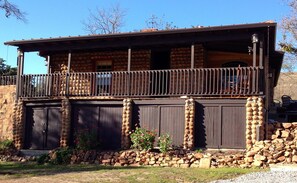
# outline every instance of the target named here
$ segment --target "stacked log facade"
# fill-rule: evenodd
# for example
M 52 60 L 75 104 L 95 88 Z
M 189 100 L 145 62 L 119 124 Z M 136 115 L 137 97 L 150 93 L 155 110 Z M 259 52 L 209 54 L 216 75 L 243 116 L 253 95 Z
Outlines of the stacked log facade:
M 195 132 L 194 128 L 195 120 L 195 102 L 192 98 L 185 100 L 185 126 L 184 139 L 184 143 L 183 145 L 184 149 L 193 149 L 194 147 L 194 141 L 195 137 L 194 132 Z
M 124 99 L 123 102 L 123 106 L 122 123 L 122 128 L 121 141 L 121 145 L 122 149 L 126 149 L 130 148 L 130 137 L 129 137 L 131 130 L 132 111 L 132 100 L 130 99 Z

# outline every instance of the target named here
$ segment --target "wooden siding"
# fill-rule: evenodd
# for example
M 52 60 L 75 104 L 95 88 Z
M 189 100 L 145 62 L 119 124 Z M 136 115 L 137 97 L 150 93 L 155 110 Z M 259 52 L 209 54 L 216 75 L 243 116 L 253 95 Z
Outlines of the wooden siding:
M 244 53 L 225 52 L 213 51 L 208 51 L 207 53 L 206 66 L 204 67 L 211 68 L 218 68 L 222 67 L 223 64 L 234 61 L 241 61 L 245 63 L 249 66 L 252 66 L 253 61 L 252 54 L 250 56 L 248 53 L 242 54 Z M 257 62 L 258 64 L 258 61 Z
M 42 106 L 26 106 L 26 115 L 25 130 L 26 128 L 25 135 L 25 148 L 32 149 L 52 149 L 56 148 L 60 146 L 61 123 L 61 111 L 59 106 L 48 106 L 44 105 Z
M 184 100 L 155 100 L 149 101 L 133 101 L 136 103 L 133 107 L 133 124 L 141 127 L 147 129 L 155 131 L 157 134 L 157 136 L 168 133 L 172 138 L 173 144 L 177 146 L 181 146 L 183 142 L 184 130 L 185 126 L 184 111 Z
M 101 149 L 119 149 L 121 144 L 121 139 L 122 117 L 122 107 L 118 105 L 93 105 L 89 103 L 89 105 L 85 105 L 73 104 L 72 107 L 72 116 L 73 114 L 72 120 L 73 124 L 72 135 L 75 135 L 72 137 L 73 141 L 75 137 L 79 132 L 84 132 L 88 133 L 89 132 L 94 133 L 97 137 L 98 143 L 99 141 Z
M 245 108 L 246 100 L 237 99 L 227 100 L 197 100 L 196 108 L 195 131 L 195 141 L 197 147 L 208 148 L 245 148 Z

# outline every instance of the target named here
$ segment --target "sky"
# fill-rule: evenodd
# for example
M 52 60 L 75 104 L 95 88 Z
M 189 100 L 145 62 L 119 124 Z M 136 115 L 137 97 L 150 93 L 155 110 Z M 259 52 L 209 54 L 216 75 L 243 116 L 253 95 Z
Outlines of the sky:
M 171 22 L 179 28 L 187 28 L 198 25 L 203 26 L 212 26 L 254 23 L 262 22 L 272 20 L 279 23 L 284 16 L 288 15 L 289 9 L 284 0 L 181 0 L 116 0 L 118 1 L 110 0 L 10 0 L 10 2 L 16 4 L 22 11 L 26 12 L 27 23 L 15 19 L 14 17 L 6 18 L 4 12 L 0 10 L 0 57 L 7 61 L 7 65 L 16 66 L 17 48 L 12 46 L 5 46 L 4 42 L 9 41 L 36 38 L 42 38 L 86 35 L 88 34 L 84 29 L 82 22 L 88 18 L 91 11 L 103 8 L 107 9 L 113 4 L 119 4 L 121 8 L 127 12 L 124 18 L 125 23 L 120 32 L 128 32 L 141 29 L 146 28 L 146 20 L 153 15 L 162 18 L 167 22 Z M 36 52 L 29 53 L 25 52 L 25 74 L 39 74 L 46 73 L 44 58 L 38 56 Z M 281 39 L 281 32 L 278 31 L 277 39 Z

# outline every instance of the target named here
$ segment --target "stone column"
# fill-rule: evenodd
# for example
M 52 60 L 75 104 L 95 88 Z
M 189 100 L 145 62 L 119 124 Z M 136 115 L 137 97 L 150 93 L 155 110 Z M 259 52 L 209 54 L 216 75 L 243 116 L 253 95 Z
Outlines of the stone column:
M 62 106 L 61 111 L 62 109 L 61 132 L 60 143 L 60 147 L 65 147 L 69 145 L 69 140 L 71 128 L 71 106 L 70 102 L 68 98 L 64 98 L 62 101 Z
M 132 100 L 130 99 L 124 99 L 123 102 L 123 107 L 122 122 L 122 126 L 121 143 L 121 147 L 122 149 L 126 149 L 130 148 L 130 141 L 129 134 L 131 130 L 132 112 Z
M 263 140 L 264 138 L 264 112 L 264 102 L 263 98 L 259 97 L 250 97 L 247 99 L 246 110 L 246 148 L 249 149 L 254 145 L 257 140 Z
M 186 149 L 193 149 L 194 147 L 194 131 L 195 113 L 195 102 L 192 98 L 185 100 L 185 124 L 184 141 L 183 148 Z
M 14 115 L 13 132 L 13 140 L 17 149 L 22 149 L 24 144 L 24 112 L 25 114 L 24 108 L 24 104 L 22 100 L 20 98 L 15 104 L 14 111 Z

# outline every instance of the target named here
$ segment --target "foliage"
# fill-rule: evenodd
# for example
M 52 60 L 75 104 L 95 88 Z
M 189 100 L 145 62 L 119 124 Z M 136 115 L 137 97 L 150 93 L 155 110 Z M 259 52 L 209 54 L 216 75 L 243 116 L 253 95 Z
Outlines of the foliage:
M 17 68 L 16 67 L 12 67 L 8 65 L 4 62 L 6 62 L 4 59 L 0 58 L 0 76 L 5 75 L 16 75 L 17 71 Z
M 7 18 L 11 16 L 13 16 L 20 20 L 24 21 L 25 23 L 26 21 L 25 15 L 26 13 L 21 11 L 18 7 L 17 5 L 11 3 L 7 0 L 0 0 L 0 9 L 4 11 L 5 11 L 5 15 Z
M 279 45 L 283 51 L 287 53 L 285 57 L 282 69 L 285 71 L 292 72 L 295 68 L 296 70 L 297 46 L 297 0 L 287 0 L 288 5 L 290 9 L 290 14 L 289 14 L 282 19 L 281 27 L 283 34 L 283 38 L 281 42 L 279 42 Z
M 14 148 L 14 144 L 12 140 L 7 139 L 5 140 L 0 141 L 0 151 L 4 151 L 9 149 Z
M 156 133 L 152 131 L 147 130 L 143 128 L 136 127 L 135 131 L 130 135 L 130 136 L 132 143 L 132 147 L 141 150 L 148 150 L 152 149 L 154 144 Z
M 83 130 L 79 132 L 78 132 L 76 136 L 76 142 L 75 140 L 76 146 L 76 148 L 82 150 L 96 150 L 100 148 L 100 144 L 97 139 L 97 134 L 93 131 L 87 130 Z
M 147 27 L 154 29 L 160 30 L 164 30 L 177 29 L 178 27 L 174 25 L 173 26 L 173 22 L 168 22 L 164 20 L 165 18 L 164 14 L 161 18 L 153 14 L 153 15 L 146 20 L 146 23 Z
M 169 134 L 164 134 L 160 136 L 158 141 L 158 145 L 160 149 L 161 152 L 164 153 L 168 152 L 168 151 L 172 146 L 172 140 Z
M 199 148 L 197 149 L 196 150 L 197 153 L 202 153 L 203 151 L 203 149 Z
M 116 5 L 112 5 L 109 9 L 100 8 L 102 9 L 100 9 L 97 7 L 95 12 L 90 11 L 90 13 L 89 17 L 87 21 L 82 22 L 86 31 L 91 34 L 108 34 L 119 33 L 124 24 L 124 20 L 123 19 L 126 15 L 126 11 L 121 8 L 119 4 L 114 4 Z
M 71 155 L 72 157 L 73 150 L 68 147 L 63 147 L 65 148 L 61 148 L 57 149 L 49 154 L 44 154 L 40 156 L 37 160 L 37 163 L 40 164 L 49 163 L 54 165 L 69 164 L 71 160 Z

